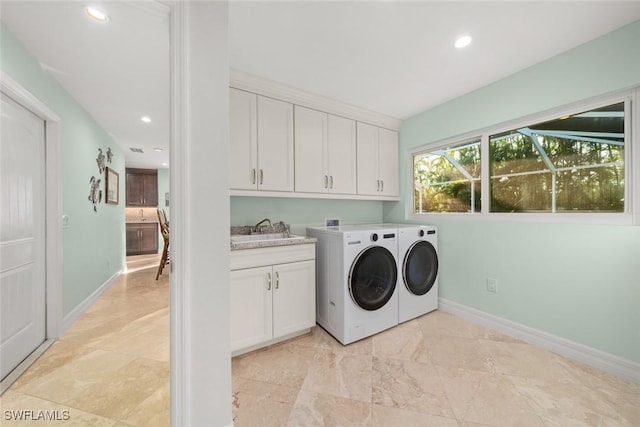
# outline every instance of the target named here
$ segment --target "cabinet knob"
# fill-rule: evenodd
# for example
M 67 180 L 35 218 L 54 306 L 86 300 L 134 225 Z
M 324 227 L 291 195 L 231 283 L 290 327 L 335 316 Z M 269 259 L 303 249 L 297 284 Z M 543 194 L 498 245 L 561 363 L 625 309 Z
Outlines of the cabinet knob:
M 260 180 L 259 184 L 262 185 L 263 183 L 264 174 L 262 169 L 260 169 L 259 172 L 260 176 Z
M 271 284 L 272 280 L 271 273 L 268 273 L 267 276 L 267 281 L 268 287 L 267 285 L 267 290 L 271 290 Z
M 379 191 L 384 191 L 384 182 L 383 180 L 379 181 L 381 182 L 381 190 Z
M 279 287 L 279 274 L 277 271 L 275 274 L 275 281 L 276 279 L 275 285 L 275 289 L 278 289 Z
M 252 184 L 256 184 L 256 170 L 254 167 L 252 170 Z
M 333 189 L 333 176 L 330 176 L 329 178 L 330 182 L 329 187 L 331 189 Z
M 328 176 L 326 175 L 324 175 L 324 187 L 325 189 L 328 188 Z

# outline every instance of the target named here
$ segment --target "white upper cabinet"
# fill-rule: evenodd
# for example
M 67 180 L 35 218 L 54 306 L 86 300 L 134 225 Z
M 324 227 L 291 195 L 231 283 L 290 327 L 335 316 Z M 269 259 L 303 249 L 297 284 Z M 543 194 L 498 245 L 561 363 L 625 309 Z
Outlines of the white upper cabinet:
M 293 104 L 230 88 L 230 185 L 231 189 L 249 190 L 293 191 Z
M 399 192 L 398 180 L 398 133 L 393 131 L 364 123 L 357 122 L 357 194 L 362 195 L 391 196 L 398 196 Z
M 334 115 L 328 114 L 328 127 L 327 152 L 328 166 L 327 171 L 329 178 L 329 189 L 332 193 L 347 194 L 356 194 L 356 125 L 355 119 L 353 120 Z
M 258 171 L 257 158 L 257 95 L 255 94 L 231 88 L 230 93 L 230 185 L 232 189 L 257 190 Z
M 294 156 L 293 123 L 293 104 L 279 100 L 258 96 L 257 105 L 258 164 L 257 181 L 259 190 L 282 191 L 294 191 Z
M 399 196 L 399 173 L 398 169 L 399 165 L 398 152 L 398 132 L 382 128 L 379 128 L 379 174 L 381 182 L 381 189 L 380 193 L 385 196 Z
M 321 193 L 356 194 L 356 156 L 355 121 L 326 113 L 295 105 L 295 191 L 300 192 Z

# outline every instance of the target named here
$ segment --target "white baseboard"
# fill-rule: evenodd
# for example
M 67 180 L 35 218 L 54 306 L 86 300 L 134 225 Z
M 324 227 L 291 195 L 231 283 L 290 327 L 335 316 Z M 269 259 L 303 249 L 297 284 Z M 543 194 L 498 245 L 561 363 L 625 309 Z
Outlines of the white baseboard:
M 58 336 L 62 336 L 82 314 L 84 314 L 87 310 L 102 294 L 105 290 L 109 288 L 118 277 L 122 274 L 122 270 L 119 270 L 110 277 L 82 302 L 75 307 L 72 311 L 65 315 L 62 322 L 61 329 Z
M 636 362 L 548 333 L 451 301 L 440 298 L 438 307 L 442 310 L 487 327 L 512 337 L 537 346 L 612 374 L 628 381 L 640 384 L 640 363 Z

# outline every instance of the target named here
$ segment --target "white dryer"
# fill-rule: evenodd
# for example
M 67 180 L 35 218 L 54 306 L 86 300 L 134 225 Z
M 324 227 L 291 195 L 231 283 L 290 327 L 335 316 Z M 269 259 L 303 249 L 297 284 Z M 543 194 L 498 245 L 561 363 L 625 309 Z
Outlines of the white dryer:
M 397 229 L 371 225 L 307 228 L 307 235 L 318 239 L 316 249 L 317 270 L 316 293 L 316 322 L 343 344 L 347 344 L 375 334 L 398 324 L 398 287 L 399 279 L 397 253 L 398 248 Z
M 405 322 L 434 310 L 438 308 L 438 271 L 439 263 L 437 245 L 437 226 L 402 225 L 397 224 L 388 226 L 398 227 L 398 266 L 400 279 L 399 292 L 399 323 Z

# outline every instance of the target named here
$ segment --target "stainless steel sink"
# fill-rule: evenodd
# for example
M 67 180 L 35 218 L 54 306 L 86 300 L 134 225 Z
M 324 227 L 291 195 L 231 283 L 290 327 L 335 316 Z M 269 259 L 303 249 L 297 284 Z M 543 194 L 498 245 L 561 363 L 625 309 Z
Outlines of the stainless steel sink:
M 265 242 L 272 241 L 291 240 L 295 240 L 304 239 L 304 236 L 299 236 L 291 234 L 287 235 L 284 233 L 267 233 L 265 234 L 237 235 L 230 235 L 231 243 L 242 243 Z

